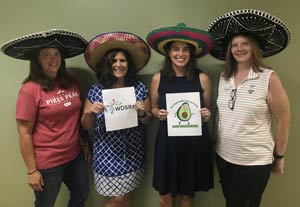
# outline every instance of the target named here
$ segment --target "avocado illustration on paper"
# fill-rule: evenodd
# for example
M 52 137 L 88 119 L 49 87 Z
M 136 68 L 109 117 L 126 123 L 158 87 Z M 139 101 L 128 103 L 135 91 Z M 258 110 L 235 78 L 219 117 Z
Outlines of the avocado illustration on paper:
M 188 122 L 188 124 L 190 124 L 189 121 L 190 120 L 192 115 L 190 107 L 188 103 L 186 102 L 184 102 L 178 109 L 176 113 L 176 115 L 180 121 L 179 120 L 179 124 L 183 121 Z

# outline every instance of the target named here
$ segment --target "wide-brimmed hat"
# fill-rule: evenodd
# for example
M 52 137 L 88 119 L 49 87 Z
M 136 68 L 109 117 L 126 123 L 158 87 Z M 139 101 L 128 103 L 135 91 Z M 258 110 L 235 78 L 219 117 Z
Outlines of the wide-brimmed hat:
M 87 42 L 82 36 L 76 33 L 63 29 L 52 29 L 44 31 L 30 34 L 17 38 L 7 42 L 1 46 L 1 51 L 5 54 L 11 57 L 19 59 L 28 60 L 32 58 L 31 54 L 35 51 L 42 48 L 52 47 L 61 49 L 64 54 L 64 58 L 68 58 L 76 56 L 84 52 Z
M 180 41 L 185 42 L 192 45 L 195 49 L 195 53 L 196 57 L 200 57 L 206 54 L 212 49 L 213 43 L 213 37 L 206 31 L 194 28 L 187 27 L 184 23 L 180 23 L 173 27 L 165 27 L 153 30 L 147 36 L 147 41 L 151 48 L 152 48 L 159 53 L 166 56 L 167 54 L 166 47 L 165 49 L 166 44 L 175 41 Z
M 215 42 L 214 46 L 210 53 L 216 58 L 221 60 L 225 60 L 226 56 L 227 45 L 232 37 L 236 35 L 241 34 L 252 36 L 258 43 L 262 52 L 262 57 L 268 57 L 276 54 L 280 52 L 287 47 L 289 43 L 291 38 L 290 33 L 287 26 L 281 20 L 274 16 L 266 12 L 258 10 L 252 9 L 241 9 L 243 10 L 238 10 L 227 13 L 221 16 L 216 19 L 209 25 L 207 30 L 214 36 Z
M 96 70 L 98 63 L 102 60 L 106 53 L 113 49 L 122 49 L 128 52 L 131 56 L 134 64 L 137 70 L 141 70 L 148 62 L 150 58 L 151 54 L 149 47 L 143 39 L 136 35 L 128 32 L 117 31 L 119 32 L 112 32 L 100 34 L 98 35 L 89 42 L 84 55 L 86 61 L 89 66 L 94 70 Z

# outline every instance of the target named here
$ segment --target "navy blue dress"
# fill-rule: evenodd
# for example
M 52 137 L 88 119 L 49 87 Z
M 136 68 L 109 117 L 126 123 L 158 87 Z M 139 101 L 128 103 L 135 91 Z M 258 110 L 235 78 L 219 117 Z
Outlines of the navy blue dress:
M 98 193 L 104 196 L 121 196 L 134 190 L 142 182 L 144 175 L 144 126 L 140 121 L 138 126 L 130 128 L 112 131 L 106 131 L 104 112 L 97 114 L 95 126 L 93 149 L 93 168 L 95 187 Z M 94 84 L 90 89 L 87 98 L 93 103 L 96 101 L 103 102 L 102 87 L 100 84 Z M 134 88 L 137 101 L 144 101 L 148 96 L 148 88 L 143 83 L 138 81 L 134 84 Z
M 188 136 L 168 137 L 167 132 L 167 121 L 160 121 L 155 143 L 154 165 L 153 182 L 153 187 L 162 195 L 170 193 L 174 197 L 178 194 L 193 196 L 198 191 L 207 191 L 213 187 L 213 158 L 212 141 L 210 140 L 207 123 L 202 123 L 202 136 Z M 170 81 L 168 81 L 161 75 L 158 91 L 159 95 L 159 107 L 162 109 L 166 109 L 166 93 L 200 92 L 201 104 L 204 104 L 203 99 L 202 87 L 200 83 L 199 76 L 192 81 L 188 81 L 185 77 L 176 77 Z

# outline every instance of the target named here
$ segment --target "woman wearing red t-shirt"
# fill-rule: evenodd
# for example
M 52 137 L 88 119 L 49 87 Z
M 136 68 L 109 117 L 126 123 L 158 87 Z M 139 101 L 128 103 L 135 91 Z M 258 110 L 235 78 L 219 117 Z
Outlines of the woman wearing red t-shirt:
M 30 72 L 27 78 L 23 81 L 23 85 L 19 92 L 16 108 L 16 119 L 19 138 L 20 150 L 27 169 L 28 179 L 29 186 L 35 191 L 35 207 L 53 207 L 63 181 L 70 191 L 69 207 L 83 207 L 89 191 L 88 177 L 88 173 L 85 159 L 89 159 L 87 151 L 81 154 L 79 120 L 81 108 L 81 103 L 78 83 L 66 71 L 64 58 L 68 58 L 81 54 L 85 47 L 86 42 L 80 35 L 64 30 L 50 30 L 43 32 L 37 33 L 20 38 L 7 43 L 1 48 L 4 53 L 14 58 L 30 60 Z

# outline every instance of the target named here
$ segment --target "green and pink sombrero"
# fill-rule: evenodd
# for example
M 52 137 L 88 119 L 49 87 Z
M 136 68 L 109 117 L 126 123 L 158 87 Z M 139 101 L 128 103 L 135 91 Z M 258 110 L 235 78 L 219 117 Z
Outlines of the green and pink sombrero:
M 196 57 L 200 57 L 206 55 L 212 49 L 213 45 L 213 38 L 211 34 L 206 31 L 194 28 L 187 27 L 184 23 L 180 23 L 173 27 L 165 27 L 153 30 L 147 36 L 147 41 L 151 48 L 152 48 L 159 53 L 165 56 L 167 53 L 165 46 L 168 42 L 179 41 L 185 42 L 195 47 L 195 51 Z
M 117 31 L 119 32 L 111 32 L 100 34 L 98 35 L 89 42 L 85 51 L 84 56 L 87 64 L 95 71 L 99 62 L 103 59 L 107 52 L 113 49 L 122 49 L 128 52 L 131 56 L 136 67 L 137 71 L 145 67 L 149 60 L 151 55 L 149 47 L 143 39 L 136 35 L 128 32 Z

